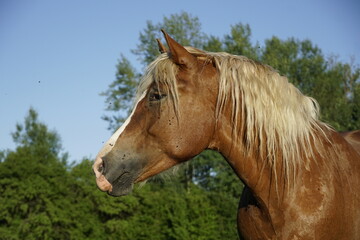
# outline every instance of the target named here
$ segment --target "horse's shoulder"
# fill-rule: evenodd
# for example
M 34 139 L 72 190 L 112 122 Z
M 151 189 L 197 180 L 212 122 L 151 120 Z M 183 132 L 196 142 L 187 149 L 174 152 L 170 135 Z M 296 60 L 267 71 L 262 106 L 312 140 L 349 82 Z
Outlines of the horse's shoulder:
M 360 155 L 360 130 L 353 130 L 355 131 L 341 132 L 340 133 L 340 134 Z

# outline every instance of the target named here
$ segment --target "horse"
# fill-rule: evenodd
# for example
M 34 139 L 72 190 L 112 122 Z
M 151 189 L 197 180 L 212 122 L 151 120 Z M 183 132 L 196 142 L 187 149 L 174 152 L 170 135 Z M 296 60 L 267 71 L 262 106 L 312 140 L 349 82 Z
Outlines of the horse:
M 208 149 L 220 152 L 245 186 L 238 209 L 238 229 L 241 236 L 246 239 L 360 239 L 360 154 L 356 149 L 359 142 L 355 136 L 345 138 L 326 124 L 319 120 L 319 106 L 315 100 L 303 94 L 283 76 L 269 66 L 252 60 L 246 57 L 222 53 L 206 52 L 195 48 L 182 46 L 162 30 L 168 49 L 158 40 L 161 54 L 149 65 L 138 87 L 133 111 L 123 124 L 110 138 L 99 152 L 93 166 L 97 185 L 99 189 L 113 196 L 122 196 L 130 193 L 134 184 L 145 180 L 163 171 L 188 160 Z

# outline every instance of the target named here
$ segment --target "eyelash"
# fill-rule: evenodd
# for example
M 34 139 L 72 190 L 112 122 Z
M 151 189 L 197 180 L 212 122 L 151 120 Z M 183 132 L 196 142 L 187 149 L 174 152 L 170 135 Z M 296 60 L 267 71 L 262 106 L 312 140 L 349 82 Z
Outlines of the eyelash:
M 165 97 L 166 97 L 166 94 L 163 94 L 155 92 L 153 93 L 151 93 L 149 97 L 149 101 L 159 101 Z

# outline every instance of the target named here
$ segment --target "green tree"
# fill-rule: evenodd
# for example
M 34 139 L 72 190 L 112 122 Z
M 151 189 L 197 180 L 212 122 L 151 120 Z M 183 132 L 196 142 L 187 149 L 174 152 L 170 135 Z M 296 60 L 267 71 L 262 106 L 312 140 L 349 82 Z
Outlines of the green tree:
M 251 30 L 249 25 L 247 24 L 245 25 L 240 23 L 235 25 L 231 26 L 231 29 L 230 34 L 225 35 L 225 37 L 223 41 L 225 46 L 225 51 L 236 55 L 243 55 L 256 61 L 259 57 L 259 45 L 253 46 L 251 42 Z
M 206 38 L 205 34 L 201 32 L 201 24 L 198 18 L 192 16 L 185 12 L 178 14 L 173 14 L 168 17 L 164 17 L 162 23 L 154 24 L 150 21 L 147 22 L 147 27 L 140 34 L 139 39 L 141 43 L 136 46 L 138 47 L 131 52 L 138 56 L 142 64 L 147 65 L 154 60 L 157 55 L 159 55 L 159 51 L 156 39 L 162 39 L 163 37 L 159 29 L 165 29 L 171 35 L 180 43 L 185 46 L 189 46 L 201 48 Z
M 135 223 L 130 220 L 135 216 L 142 217 L 141 212 L 139 212 L 140 204 L 139 199 L 136 193 L 120 198 L 114 198 L 98 190 L 96 186 L 91 168 L 93 162 L 87 159 L 83 159 L 80 163 L 72 167 L 70 173 L 71 191 L 68 196 L 76 210 L 71 213 L 71 218 L 76 220 L 75 228 L 71 232 L 73 239 L 92 239 L 96 240 L 107 239 L 137 239 L 131 237 L 141 233 L 141 228 L 136 228 Z M 146 228 L 143 224 L 141 227 Z
M 319 102 L 322 107 L 323 118 L 338 130 L 341 131 L 360 129 L 359 97 L 358 93 L 360 85 L 360 68 L 350 63 L 342 63 L 336 60 L 336 58 L 332 57 L 327 61 L 327 70 L 323 82 L 323 87 L 314 87 L 314 93 L 323 93 L 318 95 Z
M 205 42 L 203 46 L 203 50 L 208 51 L 219 52 L 223 52 L 224 50 L 225 52 L 223 44 L 224 45 L 220 39 L 220 38 L 213 36 L 209 36 L 208 38 L 207 36 L 207 41 Z
M 12 134 L 14 141 L 17 145 L 16 151 L 9 151 L 4 155 L 4 159 L 0 164 L 0 239 L 67 239 L 69 235 L 67 227 L 70 223 L 62 208 L 71 208 L 71 204 L 63 197 L 67 193 L 66 182 L 67 169 L 66 162 L 66 155 L 60 155 L 61 148 L 60 139 L 56 133 L 48 130 L 46 126 L 38 121 L 37 113 L 31 108 L 25 120 L 25 124 L 16 124 L 16 131 Z

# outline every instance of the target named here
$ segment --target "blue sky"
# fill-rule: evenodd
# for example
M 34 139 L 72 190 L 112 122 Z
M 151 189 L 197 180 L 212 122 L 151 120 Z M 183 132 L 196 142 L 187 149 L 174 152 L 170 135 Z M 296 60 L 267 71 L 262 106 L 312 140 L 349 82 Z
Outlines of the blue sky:
M 107 123 L 100 119 L 105 113 L 104 97 L 99 96 L 115 78 L 115 66 L 120 54 L 124 54 L 136 66 L 140 66 L 135 57 L 130 50 L 135 48 L 138 43 L 139 33 L 145 28 L 147 19 L 156 24 L 162 21 L 163 17 L 185 11 L 199 18 L 205 33 L 221 37 L 229 32 L 230 26 L 240 22 L 249 24 L 252 30 L 252 40 L 262 45 L 265 39 L 276 36 L 282 39 L 293 37 L 301 40 L 309 39 L 323 50 L 324 56 L 338 55 L 340 60 L 349 62 L 351 57 L 355 57 L 355 63 L 360 64 L 360 2 L 356 0 L 329 0 L 245 1 L 239 0 L 205 1 L 201 0 L 165 1 L 142 1 L 138 0 L 126 1 L 65 0 L 59 1 L 35 0 L 31 1 L 21 0 L 0 0 L 0 149 L 15 149 L 10 133 L 15 130 L 15 124 L 23 122 L 25 115 L 31 106 L 37 110 L 41 121 L 60 134 L 64 150 L 70 153 L 70 160 L 80 160 L 84 157 L 95 157 L 102 144 L 112 134 L 107 129 Z

